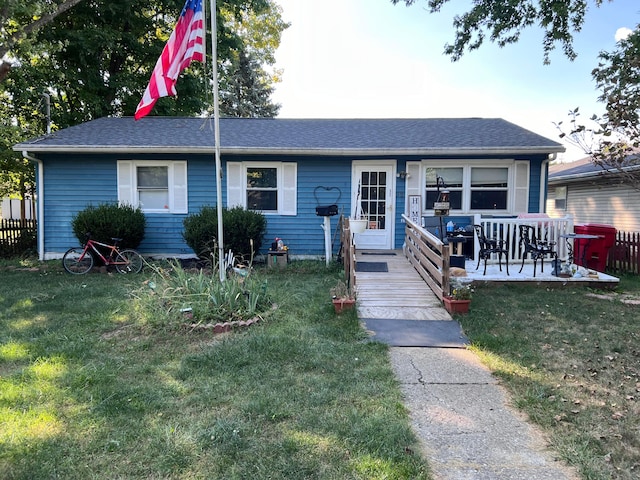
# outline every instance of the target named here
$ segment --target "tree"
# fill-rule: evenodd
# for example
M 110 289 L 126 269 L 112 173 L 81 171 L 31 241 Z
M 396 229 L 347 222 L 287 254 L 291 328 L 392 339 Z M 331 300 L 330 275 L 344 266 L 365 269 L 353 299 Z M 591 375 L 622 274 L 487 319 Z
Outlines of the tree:
M 640 24 L 631 35 L 618 43 L 615 52 L 600 52 L 598 65 L 591 73 L 601 94 L 598 99 L 605 104 L 605 115 L 592 117 L 590 126 L 580 122 L 578 108 L 570 112 L 570 130 L 564 132 L 562 122 L 557 123 L 562 137 L 579 146 L 590 156 L 593 162 L 609 171 L 614 170 L 621 174 L 629 184 L 640 190 L 640 169 L 626 168 L 640 162 L 637 155 L 640 144 Z M 445 45 L 444 52 L 457 62 L 466 51 L 478 49 L 487 38 L 502 47 L 517 42 L 523 29 L 538 26 L 544 30 L 543 49 L 543 63 L 549 63 L 549 56 L 557 44 L 561 44 L 564 54 L 572 61 L 578 56 L 573 47 L 573 34 L 581 30 L 587 10 L 592 5 L 599 8 L 606 0 L 575 0 L 559 1 L 537 0 L 474 0 L 472 8 L 467 12 L 454 18 L 455 42 Z M 430 13 L 438 12 L 449 0 L 426 0 Z M 404 1 L 407 6 L 414 4 L 417 0 L 390 0 L 394 4 Z
M 0 83 L 7 76 L 12 67 L 12 63 L 4 58 L 15 46 L 19 42 L 32 35 L 44 26 L 51 22 L 58 16 L 82 1 L 82 0 L 47 1 L 5 0 L 5 4 L 0 11 Z
M 587 0 L 550 1 L 546 0 L 475 0 L 470 11 L 454 18 L 455 38 L 454 43 L 445 45 L 445 53 L 455 61 L 462 57 L 466 49 L 470 51 L 477 49 L 482 45 L 486 38 L 502 47 L 518 41 L 522 30 L 528 27 L 539 25 L 544 30 L 543 48 L 545 64 L 549 62 L 549 54 L 559 42 L 566 56 L 573 61 L 577 55 L 573 48 L 573 33 L 581 30 L 589 4 Z M 430 13 L 437 13 L 449 0 L 426 0 Z M 390 0 L 394 5 L 403 1 L 407 6 L 414 4 L 417 0 Z M 597 8 L 606 0 L 591 0 Z
M 13 68 L 0 85 L 0 96 L 3 120 L 0 124 L 0 140 L 7 146 L 44 133 L 47 121 L 43 111 L 43 93 L 51 97 L 51 129 L 56 130 L 104 116 L 132 115 L 148 82 L 156 61 L 175 26 L 176 17 L 185 0 L 96 0 L 76 1 L 74 8 L 69 8 L 71 2 L 47 0 L 6 0 L 7 4 L 0 8 L 4 27 L 11 27 L 2 37 L 3 45 L 10 48 Z M 275 114 L 277 109 L 268 98 L 278 75 L 268 75 L 263 67 L 275 64 L 274 53 L 279 45 L 281 32 L 289 26 L 281 18 L 281 9 L 271 0 L 218 0 L 217 25 L 218 60 L 221 65 L 232 64 L 240 57 L 238 52 L 249 52 L 251 56 L 250 68 L 256 68 L 253 76 L 245 71 L 245 78 L 254 83 L 252 89 L 260 92 L 261 115 Z M 178 97 L 160 98 L 152 114 L 161 115 L 197 115 L 207 111 L 213 102 L 207 71 L 211 65 L 195 62 L 183 73 L 177 84 Z M 31 29 L 29 22 L 30 14 L 37 5 L 58 5 L 57 15 L 47 23 L 47 28 Z M 13 152 L 2 152 L 15 160 L 4 164 L 0 182 L 16 185 L 10 178 L 11 168 L 24 160 Z M 255 97 L 244 95 L 237 102 L 253 101 Z M 61 13 L 63 4 L 68 9 Z
M 225 14 L 225 23 L 242 38 L 243 43 L 232 50 L 230 58 L 221 63 L 220 98 L 220 108 L 223 115 L 238 117 L 272 117 L 277 115 L 280 106 L 270 102 L 270 97 L 274 90 L 273 85 L 280 80 L 281 71 L 275 69 L 270 73 L 265 70 L 264 66 L 272 66 L 275 62 L 275 52 L 280 42 L 282 32 L 290 25 L 283 22 L 281 16 L 282 10 L 280 6 L 270 3 L 262 12 L 243 12 L 238 16 Z
M 55 128 L 62 128 L 107 115 L 129 115 L 133 114 L 159 55 L 173 28 L 183 0 L 90 0 L 77 5 L 65 15 L 60 15 L 44 29 L 40 30 L 32 40 L 39 48 L 36 52 L 19 43 L 12 53 L 21 67 L 14 69 L 2 86 L 9 95 L 16 108 L 39 103 L 42 92 L 48 92 L 52 99 L 51 117 Z M 281 20 L 279 8 L 270 0 L 218 0 L 218 27 L 217 38 L 218 58 L 221 63 L 239 58 L 236 52 L 244 49 L 253 53 L 253 58 L 261 63 L 274 64 L 273 51 L 279 44 L 281 30 L 289 26 Z M 154 115 L 191 115 L 204 113 L 212 103 L 209 84 L 205 70 L 211 67 L 207 64 L 194 63 L 182 76 L 177 85 L 178 96 L 159 100 L 154 108 Z M 275 18 L 268 24 L 272 29 L 262 28 L 264 22 L 241 20 L 245 18 L 259 18 L 264 12 Z M 278 78 L 260 74 L 259 78 L 268 86 Z M 261 50 L 253 47 L 257 38 L 266 46 Z

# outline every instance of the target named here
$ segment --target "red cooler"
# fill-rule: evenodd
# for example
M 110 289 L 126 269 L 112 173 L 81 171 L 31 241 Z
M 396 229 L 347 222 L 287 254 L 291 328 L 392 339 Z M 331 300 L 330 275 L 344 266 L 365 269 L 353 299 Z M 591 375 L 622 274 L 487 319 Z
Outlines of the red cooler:
M 574 229 L 576 234 L 596 235 L 599 238 L 589 239 L 575 239 L 574 244 L 574 262 L 582 266 L 584 258 L 584 266 L 599 272 L 604 272 L 609 251 L 615 243 L 616 234 L 616 230 L 613 226 L 598 224 L 587 224 L 583 225 L 576 225 Z

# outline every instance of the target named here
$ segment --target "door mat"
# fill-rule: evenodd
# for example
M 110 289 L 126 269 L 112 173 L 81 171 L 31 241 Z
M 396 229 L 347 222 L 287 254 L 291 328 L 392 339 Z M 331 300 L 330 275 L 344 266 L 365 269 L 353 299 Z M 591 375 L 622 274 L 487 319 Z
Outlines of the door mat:
M 409 320 L 387 319 L 362 319 L 366 328 L 372 335 L 371 339 L 396 347 L 422 347 L 445 348 L 463 348 L 470 343 L 462 331 L 460 324 L 453 320 Z
M 388 266 L 386 262 L 357 262 L 355 272 L 388 272 Z
M 365 255 L 385 256 L 394 256 L 398 255 L 394 252 L 363 252 L 360 254 Z

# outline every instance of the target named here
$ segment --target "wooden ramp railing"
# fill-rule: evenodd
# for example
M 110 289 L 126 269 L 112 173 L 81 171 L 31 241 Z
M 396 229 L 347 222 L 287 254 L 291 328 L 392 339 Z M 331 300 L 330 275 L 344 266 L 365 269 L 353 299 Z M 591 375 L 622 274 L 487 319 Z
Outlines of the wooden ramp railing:
M 355 277 L 356 257 L 356 250 L 350 228 L 349 219 L 341 215 L 339 219 L 339 226 L 341 237 L 341 243 L 343 247 L 343 262 L 344 266 L 345 280 L 349 288 L 353 291 L 355 291 L 356 281 Z
M 450 249 L 449 245 L 445 245 L 439 238 L 433 235 L 419 225 L 413 222 L 404 214 L 403 218 L 406 224 L 405 231 L 405 242 L 404 251 L 405 255 L 423 279 L 429 286 L 437 297 L 441 300 L 445 295 L 449 295 L 450 287 L 449 259 L 450 255 Z

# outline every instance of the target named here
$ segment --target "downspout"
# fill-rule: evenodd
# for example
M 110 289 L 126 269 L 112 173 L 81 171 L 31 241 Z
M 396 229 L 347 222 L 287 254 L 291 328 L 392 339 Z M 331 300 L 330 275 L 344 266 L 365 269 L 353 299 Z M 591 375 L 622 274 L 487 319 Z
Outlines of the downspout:
M 44 187 L 44 176 L 43 161 L 31 155 L 26 151 L 22 151 L 23 157 L 32 162 L 37 166 L 37 179 L 36 183 L 37 189 L 36 193 L 37 211 L 37 228 L 38 252 L 39 260 L 44 260 L 44 207 L 43 203 L 44 195 L 43 197 Z
M 555 152 L 548 155 L 548 158 L 541 163 L 541 172 L 540 176 L 541 180 L 540 185 L 540 194 L 539 213 L 546 213 L 546 205 L 548 189 L 548 166 L 550 162 L 554 161 L 557 157 L 557 153 Z

